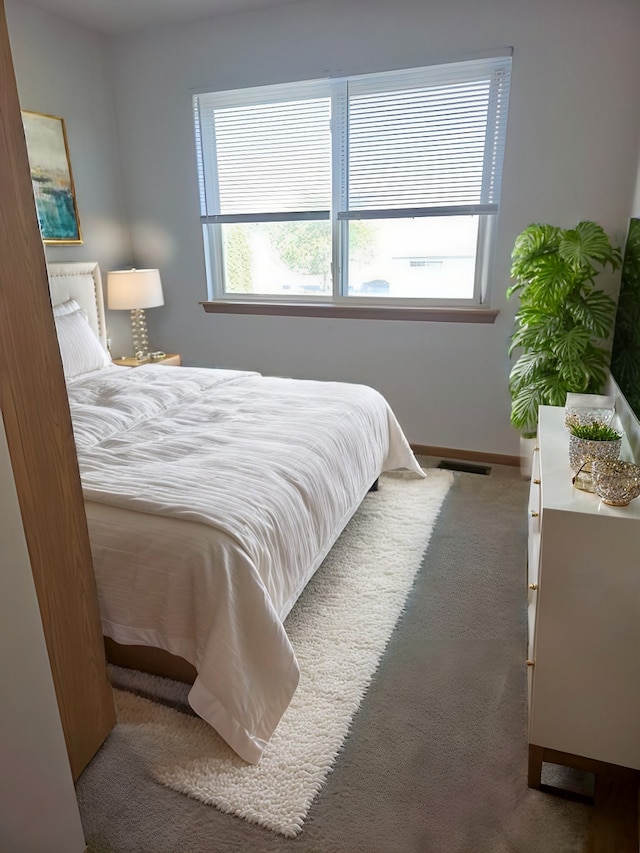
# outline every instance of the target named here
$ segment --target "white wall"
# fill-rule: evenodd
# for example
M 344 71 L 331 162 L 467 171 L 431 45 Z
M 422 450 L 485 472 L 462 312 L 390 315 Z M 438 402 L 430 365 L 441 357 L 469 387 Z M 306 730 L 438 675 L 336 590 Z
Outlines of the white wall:
M 640 8 L 635 0 L 482 0 L 312 0 L 298 4 L 152 30 L 117 38 L 112 45 L 112 66 L 128 207 L 132 220 L 135 264 L 161 267 L 167 307 L 147 312 L 153 346 L 182 353 L 188 363 L 260 369 L 263 373 L 366 382 L 386 394 L 412 442 L 511 454 L 518 453 L 517 435 L 508 422 L 507 347 L 516 305 L 505 300 L 511 246 L 520 230 L 534 220 L 569 226 L 581 219 L 595 219 L 621 240 L 630 211 L 637 163 Z M 514 46 L 512 93 L 492 301 L 501 312 L 495 325 L 476 327 L 460 324 L 206 315 L 198 304 L 206 295 L 191 121 L 192 90 L 212 90 L 423 65 L 505 46 Z
M 2 683 L 2 698 L 0 706 L 0 850 L 14 853 L 82 853 L 85 845 L 65 744 L 21 519 L 3 423 L 0 416 L 0 539 L 2 593 L 0 597 L 0 679 Z
M 83 245 L 46 246 L 48 261 L 97 260 L 104 271 L 131 263 L 131 246 L 124 202 L 122 174 L 118 148 L 115 107 L 109 75 L 106 41 L 103 37 L 15 0 L 6 0 L 6 11 L 15 71 L 22 109 L 62 116 L 65 122 L 83 240 Z M 119 325 L 128 333 L 127 317 L 117 316 L 113 318 L 116 332 Z
M 413 442 L 504 453 L 517 453 L 516 435 L 508 424 L 506 348 L 516 304 L 504 301 L 510 251 L 515 235 L 530 221 L 545 220 L 568 226 L 580 218 L 594 218 L 622 240 L 631 208 L 636 167 L 638 111 L 633 108 L 639 61 L 634 41 L 640 32 L 640 11 L 633 0 L 615 0 L 608 4 L 570 0 L 563 3 L 453 0 L 426 4 L 421 0 L 328 2 L 320 0 L 121 37 L 111 42 L 111 79 L 105 64 L 106 40 L 14 0 L 8 0 L 7 11 L 22 107 L 65 117 L 85 245 L 47 248 L 49 260 L 97 259 L 105 271 L 133 261 L 162 268 L 167 306 L 147 312 L 153 346 L 183 353 L 186 362 L 260 369 L 266 373 L 367 382 L 382 390 L 393 406 Z M 190 110 L 192 89 L 226 88 L 424 64 L 506 45 L 514 46 L 514 71 L 502 209 L 499 225 L 492 302 L 502 312 L 494 326 L 450 324 L 205 315 L 197 303 L 205 297 L 204 268 L 198 210 Z M 116 354 L 130 350 L 128 316 L 112 311 L 108 320 Z M 133 225 L 134 253 L 129 245 L 122 185 Z M 118 127 L 111 94 L 111 80 L 116 87 Z M 123 173 L 115 143 L 119 125 Z

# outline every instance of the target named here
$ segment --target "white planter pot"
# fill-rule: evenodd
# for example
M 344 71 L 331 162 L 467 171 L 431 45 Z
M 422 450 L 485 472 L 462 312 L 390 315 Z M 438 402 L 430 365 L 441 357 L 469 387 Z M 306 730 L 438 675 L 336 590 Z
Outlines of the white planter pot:
M 573 483 L 577 488 L 587 491 L 594 491 L 591 470 L 591 462 L 597 459 L 614 461 L 618 459 L 621 447 L 621 439 L 610 441 L 603 441 L 589 440 L 569 435 L 569 465 L 575 473 Z
M 590 461 L 594 459 L 606 459 L 614 461 L 619 458 L 621 447 L 621 439 L 609 441 L 600 441 L 584 439 L 570 434 L 569 441 L 569 463 L 571 468 L 576 472 L 581 468 L 586 473 L 590 473 L 591 469 Z
M 522 479 L 531 479 L 533 453 L 537 442 L 537 437 L 527 438 L 520 436 L 520 468 Z

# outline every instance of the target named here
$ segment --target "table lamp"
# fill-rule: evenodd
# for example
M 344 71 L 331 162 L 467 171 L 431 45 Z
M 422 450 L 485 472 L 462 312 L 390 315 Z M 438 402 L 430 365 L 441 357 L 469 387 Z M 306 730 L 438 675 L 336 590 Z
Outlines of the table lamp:
M 158 269 L 130 269 L 124 270 L 109 271 L 107 279 L 108 293 L 107 305 L 109 309 L 131 311 L 132 334 L 135 357 L 141 361 L 148 359 L 150 355 L 150 351 L 146 321 L 144 309 L 164 305 L 162 286 Z

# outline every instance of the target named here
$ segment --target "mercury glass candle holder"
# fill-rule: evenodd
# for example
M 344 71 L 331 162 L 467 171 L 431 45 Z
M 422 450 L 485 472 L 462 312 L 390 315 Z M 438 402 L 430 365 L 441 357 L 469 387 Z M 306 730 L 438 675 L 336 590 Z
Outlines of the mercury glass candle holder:
M 613 506 L 627 506 L 632 500 L 640 495 L 640 466 L 633 463 L 619 460 L 597 459 L 592 461 L 592 480 L 593 490 L 600 498 L 603 503 Z
M 572 422 L 584 425 L 596 422 L 610 424 L 615 414 L 615 397 L 611 396 L 588 394 L 568 393 L 565 406 L 565 422 L 567 426 Z

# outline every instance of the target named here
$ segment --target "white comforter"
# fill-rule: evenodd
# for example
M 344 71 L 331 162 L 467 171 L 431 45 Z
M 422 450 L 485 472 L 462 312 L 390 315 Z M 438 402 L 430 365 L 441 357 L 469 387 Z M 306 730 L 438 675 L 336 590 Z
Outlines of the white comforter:
M 243 759 L 256 763 L 296 689 L 299 673 L 295 655 L 281 623 L 380 471 L 402 467 L 421 471 L 386 401 L 371 388 L 357 385 L 268 378 L 255 373 L 147 365 L 134 370 L 112 367 L 69 383 L 69 394 L 105 634 L 119 642 L 159 646 L 192 662 L 199 673 L 188 698 L 195 711 L 213 725 Z

